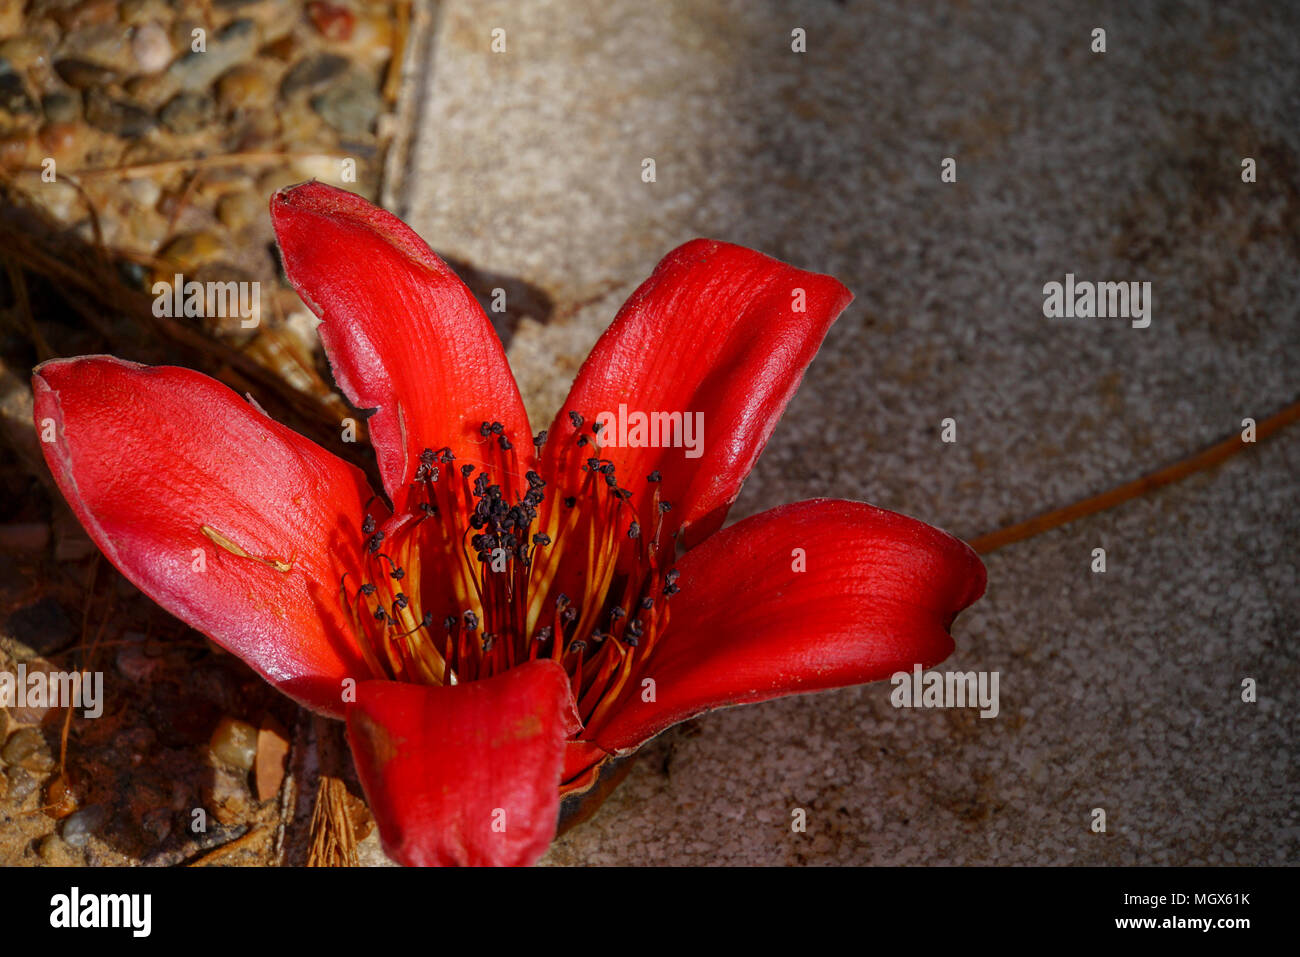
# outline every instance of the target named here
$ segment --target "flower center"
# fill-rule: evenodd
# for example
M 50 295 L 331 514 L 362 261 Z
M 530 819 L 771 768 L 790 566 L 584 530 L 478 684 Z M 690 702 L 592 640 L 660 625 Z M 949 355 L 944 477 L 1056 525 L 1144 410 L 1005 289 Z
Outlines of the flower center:
M 654 649 L 668 622 L 668 598 L 678 590 L 674 541 L 660 541 L 663 518 L 672 506 L 661 498 L 658 471 L 623 485 L 613 462 L 601 455 L 601 425 L 570 411 L 571 430 L 558 454 L 551 458 L 551 482 L 531 469 L 523 473 L 512 442 L 499 421 L 482 423 L 480 460 L 458 462 L 449 448 L 424 450 L 412 479 L 409 506 L 377 527 L 373 514 L 365 515 L 361 570 L 344 576 L 340 591 L 362 653 L 376 678 L 440 685 L 483 679 L 527 661 L 550 656 L 567 670 L 584 726 L 596 725 L 625 692 Z M 533 439 L 539 461 L 548 435 L 544 431 Z

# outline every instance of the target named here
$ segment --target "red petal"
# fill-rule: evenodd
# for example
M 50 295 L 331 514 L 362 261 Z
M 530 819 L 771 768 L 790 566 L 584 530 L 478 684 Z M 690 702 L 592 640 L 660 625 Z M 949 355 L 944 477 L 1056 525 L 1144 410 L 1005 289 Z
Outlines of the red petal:
M 144 366 L 97 356 L 47 362 L 33 373 L 37 434 L 53 424 L 54 441 L 41 444 L 47 463 L 68 502 L 103 553 L 131 581 L 164 608 L 248 662 L 275 685 L 308 707 L 341 714 L 341 678 L 371 675 L 360 659 L 339 605 L 339 583 L 345 567 L 342 556 L 359 549 L 363 505 L 372 494 L 361 472 L 269 418 L 220 383 L 189 369 Z M 205 570 L 194 570 L 200 549 Z M 237 557 L 228 544 L 251 557 Z M 277 571 L 275 561 L 292 567 Z
M 501 421 L 520 458 L 519 475 L 530 466 L 532 450 L 528 419 L 498 336 L 470 291 L 411 229 L 391 214 L 356 195 L 314 181 L 277 192 L 271 199 L 271 215 L 288 279 L 322 321 L 319 331 L 337 381 L 355 407 L 378 410 L 367 422 L 385 486 L 399 510 L 422 449 L 448 446 L 463 462 L 482 463 L 489 448 L 477 431 L 483 421 Z
M 603 412 L 617 415 L 622 402 L 629 412 L 703 413 L 702 455 L 689 459 L 684 448 L 610 448 L 603 454 L 614 462 L 623 486 L 641 493 L 649 472 L 662 471 L 661 496 L 674 507 L 665 518 L 664 535 L 694 523 L 687 542 L 692 544 L 719 527 L 833 321 L 853 298 L 848 289 L 831 277 L 799 270 L 750 249 L 700 238 L 672 251 L 629 299 L 584 364 L 555 423 L 547 450 L 552 458 L 571 443 L 557 441 L 572 432 L 567 412 L 576 410 L 590 423 Z M 795 312 L 797 290 L 802 290 L 805 311 Z
M 445 687 L 375 681 L 358 684 L 357 701 L 347 715 L 348 736 L 358 772 L 387 853 L 401 864 L 417 866 L 462 865 L 529 865 L 544 853 L 555 833 L 559 806 L 559 789 L 566 739 L 580 727 L 565 671 L 551 660 L 526 663 L 489 679 Z
M 918 664 L 928 668 L 948 657 L 954 646 L 948 630 L 957 613 L 982 596 L 987 578 L 981 560 L 965 543 L 918 521 L 862 503 L 816 499 L 782 507 L 749 518 L 707 539 L 679 561 L 681 591 L 671 599 L 669 628 L 643 674 L 655 680 L 655 702 L 644 702 L 638 686 L 601 727 L 583 734 L 610 752 L 630 750 L 673 724 L 712 708 L 879 680 Z M 795 572 L 797 549 L 802 549 L 807 570 Z

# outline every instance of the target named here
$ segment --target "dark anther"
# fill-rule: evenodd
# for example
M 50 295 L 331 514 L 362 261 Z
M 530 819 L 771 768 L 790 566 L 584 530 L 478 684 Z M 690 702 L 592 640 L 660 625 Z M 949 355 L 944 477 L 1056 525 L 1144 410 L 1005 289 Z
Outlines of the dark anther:
M 574 428 L 577 429 L 581 427 L 584 421 L 582 416 L 577 411 L 569 411 L 569 418 Z
M 485 421 L 481 423 L 479 431 L 482 436 L 487 437 L 492 431 L 491 423 Z
M 492 647 L 495 635 L 487 634 L 486 633 L 482 639 L 481 646 L 484 652 L 490 651 Z
M 602 430 L 604 426 L 604 423 L 598 421 L 593 423 L 591 428 L 594 435 L 599 435 Z
M 472 631 L 476 630 L 478 626 L 478 621 L 477 617 L 473 611 L 468 610 L 463 613 L 463 619 L 467 630 Z
M 617 488 L 617 477 L 611 472 L 604 473 L 604 479 L 607 485 L 612 488 Z
M 660 513 L 666 513 L 670 511 L 672 507 L 671 503 L 665 501 L 661 501 L 658 506 Z
M 367 515 L 363 522 L 362 528 L 363 534 L 368 535 L 372 534 L 375 530 L 376 524 L 373 516 Z
M 676 594 L 680 590 L 678 585 L 673 584 L 669 584 L 664 587 L 663 592 L 664 596 L 670 596 Z
M 601 465 L 601 460 L 597 457 L 588 457 L 586 461 L 586 468 L 592 472 L 599 470 Z
M 425 465 L 432 465 L 436 460 L 436 455 L 432 449 L 425 448 L 420 454 L 419 458 L 421 463 Z
M 367 546 L 370 553 L 373 554 L 377 553 L 385 536 L 384 531 L 377 531 L 370 539 Z
M 535 640 L 540 641 L 548 641 L 552 637 L 553 631 L 552 626 L 545 626 L 539 630 L 535 636 Z
M 530 488 L 539 488 L 543 487 L 547 484 L 535 470 L 527 470 L 525 477 Z
M 498 443 L 501 450 L 506 451 L 512 450 L 513 446 L 505 436 L 502 435 L 498 437 Z
M 580 447 L 585 447 L 588 443 L 588 439 L 586 436 L 582 436 L 578 439 L 576 444 Z
M 403 610 L 408 606 L 409 601 L 406 595 L 399 592 L 394 601 L 395 616 L 397 610 Z
M 637 647 L 639 643 L 639 637 L 637 634 L 629 633 L 625 633 L 623 641 L 630 647 Z
M 577 610 L 572 607 L 567 607 L 561 614 L 561 619 L 563 623 L 568 624 L 575 620 L 577 616 Z
M 616 488 L 611 492 L 615 497 L 622 500 L 631 499 L 632 493 L 629 489 Z
M 456 624 L 457 620 L 455 616 L 449 616 L 444 619 L 444 627 L 448 630 L 452 629 Z
M 394 566 L 393 570 L 390 574 L 394 580 L 401 580 L 405 574 L 405 570 L 399 566 Z
M 576 497 L 572 496 L 568 496 L 563 500 L 566 507 L 573 508 L 576 504 Z
M 503 424 L 497 421 L 493 421 L 490 425 L 490 431 L 494 434 L 499 436 L 503 434 L 504 430 Z
M 639 538 L 640 532 L 640 525 L 634 520 L 629 527 L 627 534 L 629 538 L 634 539 Z
M 680 577 L 680 571 L 674 567 L 665 574 L 665 581 L 669 584 L 674 584 Z
M 612 463 L 606 463 L 601 465 L 599 470 L 606 476 L 614 476 L 616 469 Z
M 621 606 L 615 606 L 610 613 L 612 618 L 617 619 L 625 618 L 626 612 Z
M 555 602 L 557 606 L 564 606 L 570 604 L 570 600 L 566 594 L 560 593 L 557 597 Z
M 543 533 L 537 533 L 532 537 L 533 544 L 542 546 L 549 545 L 551 541 L 550 537 Z
M 360 593 L 368 596 L 374 594 L 376 590 L 376 586 L 370 583 L 365 583 L 360 586 Z
M 461 472 L 464 477 L 468 478 L 474 471 L 474 466 L 470 464 L 466 464 L 461 467 Z
M 570 643 L 569 648 L 570 651 L 577 652 L 584 651 L 586 647 L 586 643 L 581 640 L 576 640 Z
M 534 437 L 533 442 L 539 453 L 546 441 L 547 437 L 547 430 L 542 430 Z
M 374 614 L 374 618 L 379 621 L 384 621 L 388 618 L 384 608 L 380 607 L 375 610 Z
M 650 472 L 646 479 L 650 482 L 661 482 L 661 475 L 660 471 L 657 470 Z
M 654 599 L 650 597 L 646 597 L 641 600 L 640 607 L 645 610 L 651 610 L 654 606 Z
M 643 633 L 643 626 L 640 619 L 631 619 L 627 626 L 627 632 L 635 638 L 639 638 Z

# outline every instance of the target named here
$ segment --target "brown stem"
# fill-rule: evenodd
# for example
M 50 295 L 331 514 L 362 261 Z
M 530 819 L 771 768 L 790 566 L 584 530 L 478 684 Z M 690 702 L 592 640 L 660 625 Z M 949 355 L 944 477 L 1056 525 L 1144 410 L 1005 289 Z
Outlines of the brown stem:
M 1067 506 L 981 536 L 968 543 L 977 553 L 986 554 L 1008 545 L 1116 506 L 1154 490 L 1216 466 L 1244 449 L 1248 444 L 1238 434 L 1214 445 L 1195 455 L 1125 484 Z M 1300 418 L 1300 400 L 1256 425 L 1256 441 L 1261 441 Z

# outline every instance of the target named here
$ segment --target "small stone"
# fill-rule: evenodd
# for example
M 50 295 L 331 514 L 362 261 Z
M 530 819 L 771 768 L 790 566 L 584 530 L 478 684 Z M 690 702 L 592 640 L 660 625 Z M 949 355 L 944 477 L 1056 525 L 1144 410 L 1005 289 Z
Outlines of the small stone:
M 28 164 L 28 157 L 35 139 L 30 134 L 19 132 L 0 138 L 0 168 L 9 169 L 15 169 Z
M 92 805 L 71 815 L 62 823 L 61 834 L 64 842 L 73 847 L 82 847 L 87 843 L 91 835 L 101 827 L 108 819 L 108 809 L 102 805 Z
M 57 61 L 54 65 L 55 72 L 70 86 L 80 90 L 104 87 L 114 82 L 118 76 L 116 71 L 104 65 L 85 60 L 73 58 L 65 58 Z
M 16 703 L 9 708 L 9 714 L 15 723 L 27 725 L 39 725 L 44 719 L 51 709 L 48 704 L 36 704 L 30 700 L 20 708 Z M 55 669 L 51 663 L 41 657 L 32 657 L 23 661 L 29 682 L 33 674 L 38 672 L 47 673 Z M 20 653 L 25 653 L 24 646 L 19 645 Z
M 181 92 L 169 101 L 160 114 L 163 124 L 169 131 L 178 135 L 188 135 L 202 130 L 215 118 L 215 101 L 206 93 Z
M 213 733 L 209 746 L 212 756 L 221 762 L 246 772 L 253 767 L 257 750 L 257 730 L 253 725 L 227 716 L 222 719 Z
M 6 773 L 8 788 L 7 797 L 13 807 L 19 807 L 36 789 L 37 783 L 34 777 L 26 770 L 20 767 L 10 767 Z
M 131 102 L 114 99 L 96 88 L 86 93 L 85 115 L 87 123 L 96 128 L 108 133 L 128 139 L 138 139 L 155 127 L 156 121 L 149 111 Z
M 81 109 L 80 99 L 75 95 L 64 92 L 54 92 L 45 95 L 42 100 L 42 108 L 47 120 L 53 124 L 73 123 L 80 117 Z
M 156 110 L 166 103 L 179 92 L 179 83 L 168 71 L 151 74 L 144 74 L 132 77 L 122 87 L 133 101 L 143 106 Z
M 222 243 L 213 233 L 203 231 L 178 237 L 167 244 L 160 253 L 160 258 L 166 261 L 169 266 L 184 273 L 192 271 L 200 265 L 213 259 L 222 251 Z
M 286 729 L 272 716 L 268 715 L 262 720 L 258 735 L 255 782 L 258 801 L 266 801 L 279 792 L 285 773 L 284 764 L 289 751 Z
M 257 28 L 252 20 L 242 19 L 229 24 L 218 36 L 207 41 L 205 52 L 191 50 L 171 65 L 168 72 L 175 76 L 184 90 L 193 91 L 205 89 L 219 76 L 233 66 L 249 58 L 255 52 L 257 44 Z
M 274 98 L 275 90 L 264 68 L 256 64 L 244 64 L 233 68 L 222 75 L 217 86 L 218 100 L 221 106 L 228 111 L 265 108 L 270 105 Z
M 353 71 L 342 80 L 311 100 L 312 108 L 332 127 L 345 136 L 360 136 L 370 131 L 382 107 L 382 100 L 370 77 L 359 71 Z
M 38 67 L 45 65 L 47 58 L 47 49 L 33 37 L 25 36 L 17 36 L 0 43 L 0 59 L 6 61 L 16 70 L 26 70 L 34 66 Z
M 314 0 L 307 5 L 308 16 L 320 34 L 328 40 L 339 42 L 346 42 L 351 38 L 356 19 L 355 14 L 349 9 L 340 5 L 322 0 Z
M 222 196 L 217 205 L 217 215 L 221 222 L 232 232 L 236 232 L 267 214 L 267 203 L 257 193 L 250 191 L 241 191 Z
M 53 866 L 68 866 L 77 862 L 71 848 L 56 834 L 49 834 L 39 842 L 37 849 L 39 855 L 46 864 Z
M 20 655 L 27 658 L 32 655 L 47 656 L 67 648 L 77 637 L 77 630 L 58 599 L 48 596 L 15 611 L 6 618 L 4 627 L 7 635 L 22 644 Z
M 243 821 L 251 808 L 251 796 L 246 783 L 246 774 L 219 767 L 214 769 L 207 802 L 218 822 L 224 825 L 236 824 Z
M 132 32 L 131 49 L 140 73 L 151 74 L 163 70 L 171 61 L 174 55 L 174 50 L 166 30 L 156 22 L 148 22 L 135 27 Z
M 341 76 L 349 68 L 347 59 L 339 55 L 328 53 L 320 53 L 308 57 L 295 64 L 286 74 L 281 84 L 281 95 L 287 98 L 302 91 L 314 92 Z
M 38 109 L 36 103 L 28 92 L 22 77 L 15 72 L 0 73 L 0 114 L 16 119 L 37 115 Z
M 49 758 L 48 748 L 42 734 L 36 728 L 22 728 L 10 735 L 0 753 L 0 757 L 7 765 L 28 767 L 34 756 L 44 755 Z

